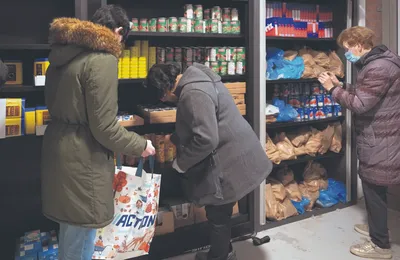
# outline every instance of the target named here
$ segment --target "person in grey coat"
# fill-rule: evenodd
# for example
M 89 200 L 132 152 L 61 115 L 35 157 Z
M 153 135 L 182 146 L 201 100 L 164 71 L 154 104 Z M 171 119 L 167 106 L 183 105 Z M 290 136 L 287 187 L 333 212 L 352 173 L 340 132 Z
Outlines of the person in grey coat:
M 211 248 L 208 253 L 198 253 L 195 259 L 232 260 L 237 258 L 230 243 L 231 229 L 230 222 L 234 204 L 251 192 L 267 178 L 272 169 L 272 165 L 252 128 L 240 113 L 229 91 L 221 81 L 221 77 L 205 66 L 195 63 L 182 74 L 179 66 L 175 64 L 156 64 L 149 71 L 146 84 L 148 88 L 156 91 L 160 101 L 177 103 L 176 132 L 171 136 L 171 140 L 177 147 L 177 157 L 173 164 L 173 168 L 183 176 L 187 195 L 192 202 L 200 206 L 205 205 L 208 220 L 211 226 L 210 242 Z

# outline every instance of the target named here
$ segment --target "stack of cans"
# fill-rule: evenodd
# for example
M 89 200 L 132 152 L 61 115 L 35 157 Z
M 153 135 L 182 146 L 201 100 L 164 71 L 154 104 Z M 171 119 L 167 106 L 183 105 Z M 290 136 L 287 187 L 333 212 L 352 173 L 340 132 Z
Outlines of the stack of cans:
M 325 89 L 318 83 L 290 83 L 288 84 L 275 84 L 273 96 L 285 101 L 285 103 L 292 105 L 296 109 L 298 113 L 297 121 L 319 120 L 334 117 L 342 116 L 342 109 L 340 105 L 333 100 L 331 95 L 325 91 Z

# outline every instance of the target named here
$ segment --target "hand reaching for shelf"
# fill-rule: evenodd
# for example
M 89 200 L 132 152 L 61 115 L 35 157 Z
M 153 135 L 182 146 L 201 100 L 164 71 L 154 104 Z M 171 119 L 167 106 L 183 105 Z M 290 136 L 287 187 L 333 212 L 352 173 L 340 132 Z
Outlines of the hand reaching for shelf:
M 325 72 L 323 73 L 321 73 L 318 78 L 319 81 L 326 90 L 329 91 L 333 88 L 335 87 L 335 86 L 331 77 L 332 76 Z M 335 76 L 336 80 L 338 79 Z
M 147 143 L 146 147 L 141 156 L 144 158 L 148 157 L 149 156 L 155 155 L 155 149 L 153 145 L 152 146 L 152 141 L 148 140 L 147 139 Z

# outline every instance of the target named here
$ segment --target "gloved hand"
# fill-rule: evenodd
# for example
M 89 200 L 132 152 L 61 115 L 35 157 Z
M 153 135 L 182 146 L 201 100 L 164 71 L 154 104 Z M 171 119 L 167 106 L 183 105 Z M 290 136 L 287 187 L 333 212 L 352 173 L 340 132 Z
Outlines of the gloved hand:
M 176 158 L 173 162 L 172 167 L 174 169 L 178 172 L 180 173 L 184 173 L 184 171 L 180 169 L 177 163 L 177 162 Z

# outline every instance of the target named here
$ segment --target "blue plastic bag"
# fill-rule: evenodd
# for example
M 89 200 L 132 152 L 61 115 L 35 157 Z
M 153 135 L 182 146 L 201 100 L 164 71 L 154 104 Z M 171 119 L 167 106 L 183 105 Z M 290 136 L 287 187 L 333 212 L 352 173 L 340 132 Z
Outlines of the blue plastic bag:
M 339 201 L 342 203 L 346 203 L 347 201 L 347 195 L 346 188 L 344 184 L 344 183 L 337 181 L 333 179 L 328 179 L 328 192 Z
M 310 200 L 306 198 L 303 197 L 302 201 L 299 202 L 295 201 L 291 200 L 293 201 L 291 201 L 294 206 L 300 215 L 304 214 L 305 212 L 305 207 L 309 205 L 310 204 Z
M 274 98 L 272 101 L 273 105 L 279 108 L 279 114 L 277 118 L 277 122 L 288 122 L 296 120 L 296 119 L 298 116 L 298 112 L 290 105 L 285 103 L 284 101 L 277 98 Z
M 333 196 L 332 195 L 328 190 L 321 190 L 320 193 L 320 195 L 316 203 L 319 207 L 328 208 L 333 206 L 339 203 L 339 201 Z
M 276 48 L 268 48 L 267 51 L 267 57 L 266 55 L 267 65 L 266 76 L 267 80 L 288 79 L 297 79 L 301 78 L 305 68 L 304 61 L 302 57 L 297 57 L 292 61 L 284 59 L 284 51 L 280 49 Z

